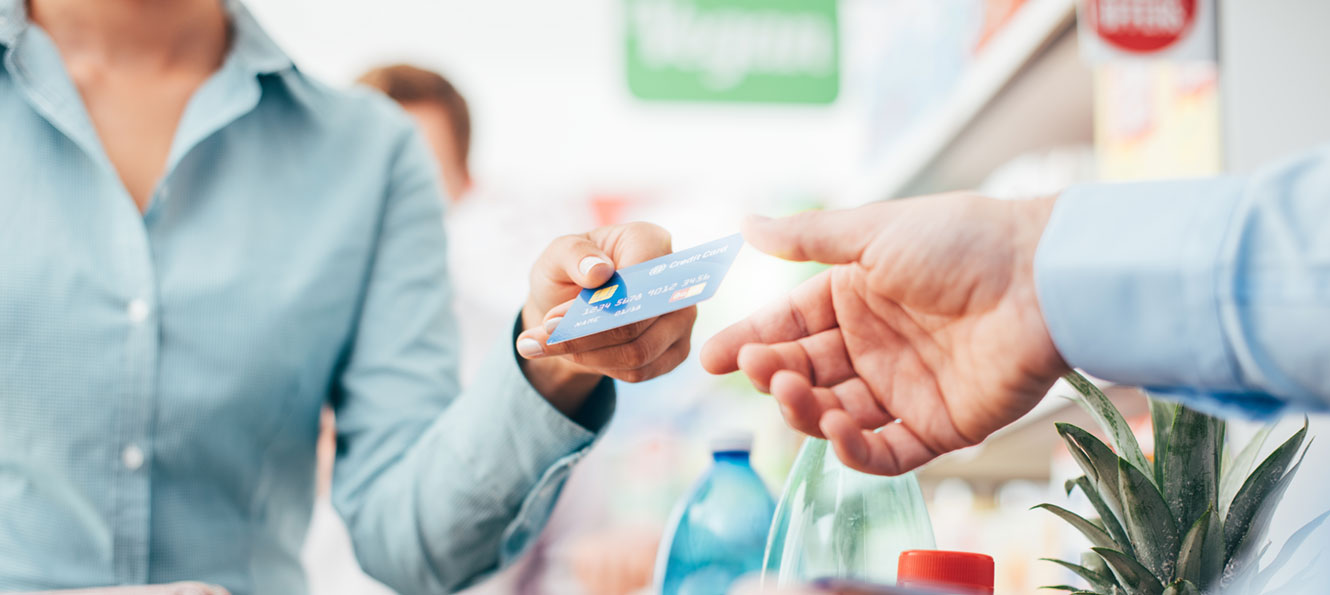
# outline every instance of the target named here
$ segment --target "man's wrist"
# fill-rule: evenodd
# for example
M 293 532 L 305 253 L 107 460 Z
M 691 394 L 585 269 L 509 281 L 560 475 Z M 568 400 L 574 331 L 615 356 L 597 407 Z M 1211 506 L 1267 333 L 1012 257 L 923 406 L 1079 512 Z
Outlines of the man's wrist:
M 1059 195 L 1010 202 L 1017 212 L 1013 231 L 1014 253 L 1016 260 L 1014 271 L 1016 300 L 1023 305 L 1020 311 L 1033 318 L 1028 326 L 1038 330 L 1043 347 L 1043 355 L 1036 364 L 1040 369 L 1040 373 L 1058 377 L 1072 369 L 1057 349 L 1039 300 L 1035 274 L 1035 261 L 1039 245 L 1050 220 Z

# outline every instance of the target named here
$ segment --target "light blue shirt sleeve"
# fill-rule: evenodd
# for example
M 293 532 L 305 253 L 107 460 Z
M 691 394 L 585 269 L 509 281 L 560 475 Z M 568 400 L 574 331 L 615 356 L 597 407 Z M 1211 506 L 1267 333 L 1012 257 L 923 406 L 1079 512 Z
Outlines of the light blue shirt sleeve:
M 1067 363 L 1106 380 L 1145 387 L 1204 411 L 1268 418 L 1290 411 L 1330 411 L 1330 147 L 1324 147 L 1249 176 L 1185 181 L 1083 185 L 1062 193 L 1036 252 L 1035 271 L 1038 299 L 1054 342 Z
M 398 157 L 382 220 L 379 242 L 353 345 L 335 397 L 338 443 L 333 490 L 334 505 L 347 522 L 358 560 L 369 575 L 404 593 L 448 592 L 469 584 L 519 555 L 537 537 L 573 464 L 581 458 L 601 427 L 585 428 L 556 410 L 530 386 L 518 364 L 512 336 L 495 337 L 495 347 L 474 384 L 459 392 L 456 377 L 458 340 L 450 303 L 439 199 L 426 147 L 414 134 Z M 588 402 L 588 407 L 613 408 L 613 382 L 603 381 Z M 596 416 L 598 427 L 608 419 L 608 411 Z

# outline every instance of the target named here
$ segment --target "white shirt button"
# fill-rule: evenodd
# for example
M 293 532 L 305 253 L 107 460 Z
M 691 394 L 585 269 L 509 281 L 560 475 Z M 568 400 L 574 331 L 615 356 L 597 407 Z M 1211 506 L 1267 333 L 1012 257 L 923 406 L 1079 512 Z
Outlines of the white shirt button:
M 151 312 L 151 308 L 145 300 L 141 299 L 134 299 L 129 303 L 127 311 L 131 322 L 136 324 L 144 322 L 149 316 Z
M 122 462 L 126 469 L 131 471 L 135 471 L 142 467 L 145 460 L 145 456 L 141 448 L 136 445 L 131 444 L 123 449 L 121 456 Z

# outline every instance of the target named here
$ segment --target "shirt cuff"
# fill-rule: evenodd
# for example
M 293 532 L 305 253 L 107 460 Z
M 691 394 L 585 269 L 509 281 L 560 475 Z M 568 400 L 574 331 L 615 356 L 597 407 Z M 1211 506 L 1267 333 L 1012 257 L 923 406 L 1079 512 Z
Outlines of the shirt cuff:
M 590 430 L 563 415 L 532 387 L 522 371 L 511 346 L 513 341 L 506 338 L 493 347 L 475 380 L 437 422 L 441 441 L 434 446 L 448 449 L 447 458 L 453 467 L 446 472 L 430 473 L 421 479 L 421 493 L 427 505 L 495 512 L 494 520 L 506 519 L 498 545 L 498 568 L 507 566 L 533 544 L 548 519 L 564 483 L 575 464 L 581 460 L 596 441 L 605 424 Z M 608 421 L 616 399 L 612 380 L 600 384 L 588 401 Z M 426 541 L 437 544 L 433 551 L 448 551 L 445 545 L 465 536 L 435 534 L 423 527 Z M 470 486 L 457 497 L 469 500 L 463 503 L 429 495 L 458 493 L 456 482 Z M 500 531 L 497 526 L 485 530 Z
M 613 380 L 607 376 L 603 376 L 600 381 L 575 413 L 569 419 L 588 431 L 594 433 L 598 433 L 602 431 L 612 417 L 616 404 L 616 392 Z M 523 330 L 522 317 L 519 313 L 515 320 L 512 335 L 512 340 L 508 342 L 512 360 L 518 364 L 518 368 L 525 379 L 525 373 L 521 371 L 521 358 L 516 349 L 516 340 Z
M 1034 268 L 1037 296 L 1053 341 L 1066 362 L 1097 377 L 1116 382 L 1151 387 L 1188 388 L 1174 393 L 1186 399 L 1203 400 L 1212 393 L 1241 393 L 1236 360 L 1224 335 L 1221 296 L 1231 295 L 1232 270 L 1225 258 L 1236 206 L 1244 190 L 1240 181 L 1222 178 L 1190 181 L 1083 185 L 1066 190 L 1059 199 L 1037 249 Z
M 474 474 L 473 479 L 488 484 L 495 497 L 508 499 L 503 504 L 517 508 L 520 500 L 537 488 L 538 480 L 565 457 L 589 448 L 604 427 L 584 427 L 559 411 L 532 387 L 522 370 L 512 346 L 514 342 L 506 338 L 491 351 L 472 385 L 463 391 L 465 396 L 454 403 L 450 412 L 455 418 L 464 420 L 479 433 L 490 433 L 491 437 L 468 441 L 467 449 L 472 451 L 468 457 L 482 473 Z M 614 408 L 615 390 L 612 381 L 599 384 L 585 406 L 604 410 L 600 415 L 607 421 Z

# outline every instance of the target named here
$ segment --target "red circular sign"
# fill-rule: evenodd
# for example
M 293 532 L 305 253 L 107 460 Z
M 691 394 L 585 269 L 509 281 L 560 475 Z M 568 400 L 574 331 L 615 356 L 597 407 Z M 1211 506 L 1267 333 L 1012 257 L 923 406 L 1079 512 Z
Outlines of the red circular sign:
M 1092 28 L 1099 37 L 1109 44 L 1121 50 L 1137 53 L 1148 53 L 1162 50 L 1171 46 L 1183 37 L 1196 21 L 1197 0 L 1087 0 L 1087 17 Z

